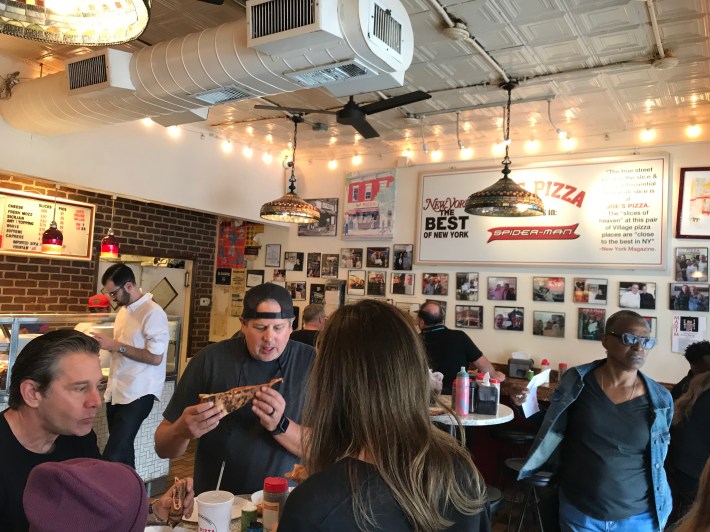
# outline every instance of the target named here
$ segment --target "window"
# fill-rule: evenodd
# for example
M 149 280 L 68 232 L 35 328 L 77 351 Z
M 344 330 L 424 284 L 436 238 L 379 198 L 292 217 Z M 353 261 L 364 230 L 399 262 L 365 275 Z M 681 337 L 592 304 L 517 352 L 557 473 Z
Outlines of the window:
M 366 187 L 365 196 L 365 200 L 370 200 L 372 196 L 372 184 L 367 184 Z

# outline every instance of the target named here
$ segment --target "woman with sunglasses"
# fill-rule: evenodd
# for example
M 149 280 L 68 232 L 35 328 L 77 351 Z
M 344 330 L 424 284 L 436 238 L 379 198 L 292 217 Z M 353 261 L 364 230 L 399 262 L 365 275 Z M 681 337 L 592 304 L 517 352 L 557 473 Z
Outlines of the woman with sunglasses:
M 551 403 L 519 478 L 531 476 L 540 469 L 556 471 L 560 492 L 560 526 L 562 531 L 582 531 L 648 532 L 663 530 L 672 508 L 671 494 L 664 468 L 669 441 L 669 430 L 673 416 L 673 403 L 669 391 L 639 371 L 655 342 L 643 317 L 632 311 L 624 310 L 613 314 L 607 321 L 601 341 L 608 355 L 604 359 L 572 368 L 566 373 L 551 399 Z

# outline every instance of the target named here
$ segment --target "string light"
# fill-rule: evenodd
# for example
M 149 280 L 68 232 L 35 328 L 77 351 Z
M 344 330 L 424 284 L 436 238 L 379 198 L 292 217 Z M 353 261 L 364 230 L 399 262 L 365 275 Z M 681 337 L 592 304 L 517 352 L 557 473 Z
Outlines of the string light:
M 644 142 L 650 142 L 654 140 L 656 134 L 654 129 L 647 128 L 643 130 L 642 130 L 640 134 L 640 139 Z
M 242 149 L 242 153 L 244 157 L 249 158 L 251 158 L 253 155 L 253 150 L 251 147 L 247 145 Z
M 231 153 L 233 150 L 233 146 L 231 140 L 223 140 L 221 144 L 221 148 L 224 153 Z
M 355 166 L 359 166 L 362 162 L 362 157 L 358 154 L 357 154 L 352 157 L 352 165 Z
M 441 150 L 437 149 L 431 152 L 430 156 L 432 161 L 437 162 L 439 162 L 442 158 L 442 154 Z
M 565 131 L 558 128 L 554 123 L 552 119 L 551 112 L 551 100 L 547 100 L 548 112 L 548 118 L 551 125 L 556 132 L 557 135 L 560 140 L 564 140 L 568 137 L 568 133 Z
M 690 138 L 694 138 L 698 137 L 701 133 L 702 129 L 699 125 L 695 124 L 691 125 L 686 128 L 686 135 Z
M 465 160 L 473 158 L 474 152 L 473 148 L 468 147 L 464 147 L 460 149 L 460 158 Z
M 336 169 L 338 164 L 336 160 L 332 159 L 333 160 L 328 161 L 328 168 L 332 170 Z
M 525 144 L 525 151 L 529 153 L 535 153 L 539 150 L 540 144 L 536 139 L 529 139 Z
M 561 140 L 561 142 L 562 148 L 567 151 L 573 150 L 576 147 L 577 143 L 575 139 L 571 137 L 567 137 Z
M 170 126 L 167 128 L 167 132 L 170 137 L 176 139 L 180 137 L 181 135 L 181 129 L 177 126 Z
M 144 126 L 149 128 L 154 126 L 156 124 L 155 123 L 151 118 L 147 117 L 141 119 L 141 122 Z
M 272 163 L 273 159 L 273 157 L 271 153 L 269 152 L 265 152 L 262 156 L 262 160 L 265 164 L 269 165 Z

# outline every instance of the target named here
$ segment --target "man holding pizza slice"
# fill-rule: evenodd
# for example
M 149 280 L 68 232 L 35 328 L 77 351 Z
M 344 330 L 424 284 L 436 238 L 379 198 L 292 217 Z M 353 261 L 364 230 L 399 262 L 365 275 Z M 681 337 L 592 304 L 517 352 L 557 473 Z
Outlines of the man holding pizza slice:
M 313 347 L 289 340 L 294 314 L 292 300 L 285 288 L 269 282 L 252 288 L 246 293 L 241 321 L 243 334 L 205 347 L 189 363 L 164 414 L 164 418 L 155 434 L 155 450 L 162 458 L 176 458 L 184 453 L 191 439 L 199 438 L 195 458 L 194 484 L 196 494 L 215 489 L 222 462 L 226 464 L 220 488 L 236 494 L 251 493 L 262 488 L 266 476 L 282 476 L 301 460 L 301 412 L 314 354 Z

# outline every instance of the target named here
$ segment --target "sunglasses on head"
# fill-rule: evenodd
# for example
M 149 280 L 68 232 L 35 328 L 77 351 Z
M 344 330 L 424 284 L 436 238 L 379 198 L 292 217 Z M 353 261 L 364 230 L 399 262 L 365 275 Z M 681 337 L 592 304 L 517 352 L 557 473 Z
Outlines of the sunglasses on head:
M 652 349 L 656 343 L 656 339 L 652 338 L 644 337 L 640 337 L 630 333 L 620 333 L 608 332 L 607 335 L 613 336 L 621 340 L 623 345 L 631 347 L 636 345 L 640 343 L 643 349 L 648 350 Z

